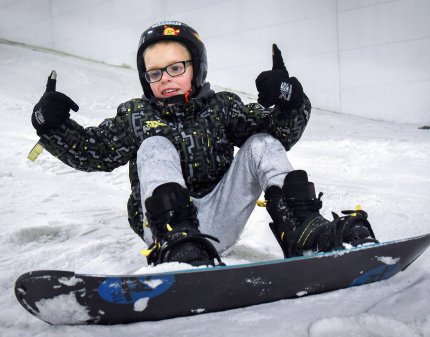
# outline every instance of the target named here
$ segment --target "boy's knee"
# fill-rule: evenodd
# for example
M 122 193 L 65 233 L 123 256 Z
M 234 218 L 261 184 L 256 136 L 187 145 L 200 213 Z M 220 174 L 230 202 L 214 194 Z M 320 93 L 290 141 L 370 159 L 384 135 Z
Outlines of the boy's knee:
M 159 153 L 161 153 L 165 151 L 175 151 L 176 153 L 176 149 L 174 146 L 166 137 L 160 136 L 153 136 L 144 140 L 141 144 L 137 152 L 137 157 L 146 157 L 152 153 L 154 152 Z
M 276 149 L 276 150 L 285 151 L 282 145 L 279 140 L 269 134 L 265 133 L 259 133 L 255 134 L 248 138 L 244 145 L 249 147 L 249 151 L 250 150 L 253 157 L 259 157 L 265 153 L 270 152 Z

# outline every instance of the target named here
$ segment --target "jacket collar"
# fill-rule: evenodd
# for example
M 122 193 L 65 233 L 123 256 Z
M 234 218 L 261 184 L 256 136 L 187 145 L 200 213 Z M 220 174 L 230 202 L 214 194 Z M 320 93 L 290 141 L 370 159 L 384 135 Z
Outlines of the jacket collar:
M 149 103 L 153 106 L 158 110 L 164 115 L 173 115 L 178 117 L 183 116 L 190 115 L 194 114 L 195 111 L 199 111 L 202 107 L 204 100 L 215 93 L 210 87 L 210 83 L 206 82 L 196 95 L 192 97 L 187 101 L 185 95 L 179 95 L 166 99 L 158 99 L 154 97 L 148 99 L 144 96 L 141 98 L 145 101 Z

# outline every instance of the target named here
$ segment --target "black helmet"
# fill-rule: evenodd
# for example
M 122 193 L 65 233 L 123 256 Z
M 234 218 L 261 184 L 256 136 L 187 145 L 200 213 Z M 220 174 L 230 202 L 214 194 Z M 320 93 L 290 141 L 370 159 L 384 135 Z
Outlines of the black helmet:
M 181 42 L 185 45 L 190 53 L 192 58 L 194 75 L 192 81 L 193 91 L 191 95 L 195 94 L 202 87 L 205 82 L 207 73 L 207 58 L 206 49 L 197 32 L 187 24 L 176 21 L 164 21 L 153 25 L 145 31 L 142 34 L 139 42 L 137 54 L 137 65 L 140 81 L 146 98 L 150 98 L 154 96 L 149 84 L 145 79 L 144 74 L 146 70 L 143 57 L 144 50 L 150 45 L 161 40 L 169 40 Z

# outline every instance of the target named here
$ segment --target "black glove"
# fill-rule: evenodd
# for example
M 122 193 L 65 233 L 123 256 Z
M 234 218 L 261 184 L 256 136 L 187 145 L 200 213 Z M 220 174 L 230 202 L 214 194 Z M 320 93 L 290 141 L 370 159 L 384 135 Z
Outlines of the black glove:
M 34 128 L 37 130 L 38 135 L 42 134 L 52 129 L 60 127 L 70 116 L 69 110 L 71 109 L 75 112 L 79 110 L 79 106 L 74 101 L 64 94 L 56 91 L 56 74 L 54 70 L 48 78 L 45 93 L 34 107 L 31 120 Z
M 284 64 L 281 52 L 275 44 L 273 44 L 273 65 L 272 70 L 262 72 L 256 79 L 256 86 L 259 93 L 258 96 L 258 103 L 267 108 L 275 104 L 280 106 L 282 110 L 289 110 L 298 108 L 304 103 L 303 90 L 301 83 L 294 77 L 289 78 L 289 74 Z

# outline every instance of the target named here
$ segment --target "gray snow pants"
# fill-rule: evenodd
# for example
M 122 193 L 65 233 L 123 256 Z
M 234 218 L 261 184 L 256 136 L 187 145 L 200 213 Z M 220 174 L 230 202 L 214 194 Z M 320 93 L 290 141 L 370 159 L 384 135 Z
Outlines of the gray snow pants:
M 209 194 L 201 198 L 193 198 L 193 202 L 197 209 L 201 232 L 215 236 L 220 240 L 220 244 L 214 244 L 220 253 L 231 247 L 238 239 L 246 223 L 255 207 L 257 199 L 267 187 L 273 185 L 282 186 L 284 178 L 288 172 L 294 170 L 288 159 L 287 153 L 279 141 L 270 135 L 261 133 L 249 137 L 236 154 L 230 167 L 222 179 Z M 170 182 L 175 182 L 186 187 L 181 168 L 179 155 L 175 147 L 167 138 L 160 136 L 153 136 L 143 141 L 137 153 L 137 162 L 141 193 L 143 211 L 145 212 L 144 200 L 152 195 L 153 190 L 159 185 Z M 144 227 L 144 240 L 148 244 L 153 242 L 150 228 Z

